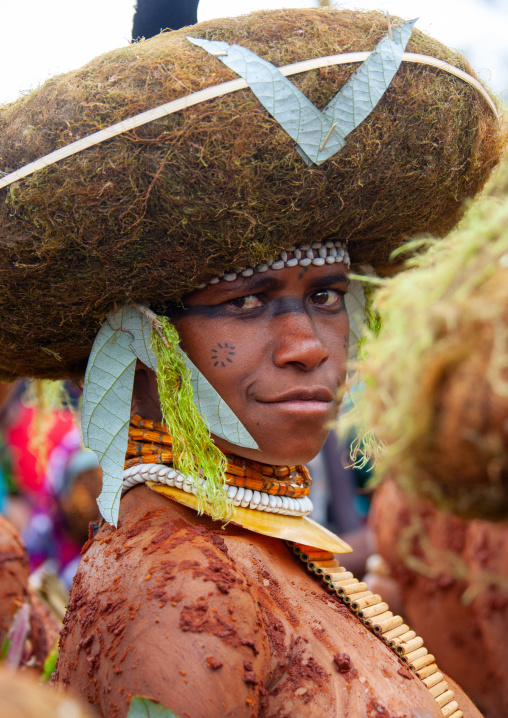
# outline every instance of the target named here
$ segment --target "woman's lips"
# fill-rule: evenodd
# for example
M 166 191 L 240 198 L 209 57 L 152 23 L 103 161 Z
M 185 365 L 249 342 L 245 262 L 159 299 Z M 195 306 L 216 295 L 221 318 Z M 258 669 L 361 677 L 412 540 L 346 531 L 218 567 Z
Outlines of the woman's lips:
M 328 402 L 333 401 L 334 396 L 331 390 L 325 387 L 319 386 L 317 387 L 292 389 L 282 394 L 266 398 L 257 399 L 262 403 L 279 403 L 297 401 L 309 401 Z
M 295 414 L 315 415 L 328 414 L 332 407 L 334 400 L 334 395 L 328 388 L 322 387 L 315 388 L 295 389 L 280 395 L 262 399 L 258 399 L 259 402 L 279 411 Z

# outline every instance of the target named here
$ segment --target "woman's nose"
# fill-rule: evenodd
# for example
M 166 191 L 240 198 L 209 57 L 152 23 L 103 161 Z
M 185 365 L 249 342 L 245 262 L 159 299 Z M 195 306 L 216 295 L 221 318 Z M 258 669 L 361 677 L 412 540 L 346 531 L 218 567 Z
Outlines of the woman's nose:
M 305 314 L 292 315 L 288 313 L 282 317 L 280 322 L 274 322 L 275 346 L 273 353 L 274 362 L 279 368 L 291 365 L 306 371 L 314 370 L 329 358 L 329 351 L 319 336 L 310 317 Z

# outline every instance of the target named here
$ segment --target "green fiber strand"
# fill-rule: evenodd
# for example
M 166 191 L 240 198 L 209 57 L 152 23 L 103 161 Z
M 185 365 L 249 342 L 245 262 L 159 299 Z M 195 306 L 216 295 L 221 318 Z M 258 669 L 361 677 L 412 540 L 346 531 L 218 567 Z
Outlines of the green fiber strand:
M 364 284 L 363 288 L 365 297 L 365 324 L 367 328 L 373 336 L 377 336 L 381 329 L 381 317 L 374 305 L 374 300 L 376 292 L 376 287 L 372 284 Z
M 169 346 L 166 346 L 162 338 L 156 330 L 152 331 L 152 348 L 157 358 L 157 380 L 163 419 L 173 440 L 174 466 L 192 482 L 198 499 L 198 509 L 200 513 L 204 512 L 218 520 L 230 520 L 234 510 L 232 502 L 227 495 L 225 482 L 226 458 L 213 441 L 203 418 L 200 414 L 193 399 L 193 392 L 190 372 L 185 363 L 182 351 L 179 346 L 179 337 L 177 332 L 165 316 L 157 318 L 162 326 L 162 331 Z

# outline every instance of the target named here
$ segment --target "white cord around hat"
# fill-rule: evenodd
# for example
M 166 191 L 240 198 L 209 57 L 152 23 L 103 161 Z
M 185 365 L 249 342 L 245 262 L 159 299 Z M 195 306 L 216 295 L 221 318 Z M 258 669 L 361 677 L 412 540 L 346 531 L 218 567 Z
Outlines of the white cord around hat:
M 5 187 L 44 168 L 105 141 L 143 125 L 208 100 L 247 88 L 249 83 L 242 79 L 237 79 L 211 86 L 133 116 L 58 149 L 14 171 L 7 174 L 0 171 L 0 189 Z M 477 79 L 457 68 L 441 60 L 430 56 L 412 53 L 404 53 L 402 59 L 406 62 L 433 66 L 458 77 L 472 86 L 483 96 L 496 118 L 501 122 L 501 116 L 493 99 Z M 371 51 L 347 53 L 309 59 L 278 68 L 283 75 L 290 76 L 311 70 L 344 64 L 363 62 L 370 56 Z

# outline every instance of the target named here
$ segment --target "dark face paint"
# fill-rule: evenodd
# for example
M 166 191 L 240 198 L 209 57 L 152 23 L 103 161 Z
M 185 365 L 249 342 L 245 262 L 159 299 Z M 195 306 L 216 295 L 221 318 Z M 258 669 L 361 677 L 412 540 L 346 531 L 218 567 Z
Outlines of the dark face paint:
M 174 308 L 171 318 L 181 337 L 181 346 L 241 421 L 259 445 L 260 451 L 241 449 L 220 439 L 215 442 L 224 449 L 267 463 L 287 464 L 308 462 L 320 450 L 338 410 L 338 392 L 345 378 L 347 352 L 344 339 L 349 333 L 348 317 L 344 307 L 343 295 L 347 289 L 347 274 L 343 265 L 310 267 L 299 280 L 300 267 L 273 270 L 229 283 L 224 281 L 192 293 L 184 299 L 184 308 Z
M 273 282 L 267 281 L 264 286 L 260 282 L 252 288 L 253 293 L 258 291 L 260 299 L 265 299 L 265 292 L 259 290 L 267 289 L 272 295 L 264 306 L 251 310 L 249 317 L 260 316 L 263 312 L 275 317 L 288 313 L 309 315 L 310 304 L 308 303 L 306 293 L 301 293 L 301 288 L 297 287 L 298 291 L 291 297 L 276 291 L 282 288 Z M 231 309 L 226 302 L 216 304 L 185 303 L 179 307 L 173 306 L 168 308 L 170 312 L 169 316 L 173 321 L 186 316 L 199 316 L 211 318 L 226 318 L 231 317 Z M 328 271 L 328 273 L 312 282 L 311 289 L 317 292 L 321 289 L 327 289 L 334 286 L 348 283 L 347 277 L 343 272 L 337 273 Z M 248 293 L 250 288 L 246 286 L 234 293 L 241 296 L 242 292 Z M 340 311 L 345 311 L 343 297 L 340 301 Z M 293 273 L 299 269 L 308 271 L 309 267 L 292 269 Z M 303 276 L 300 272 L 298 276 L 298 282 L 302 281 Z M 228 289 L 227 284 L 224 289 Z

